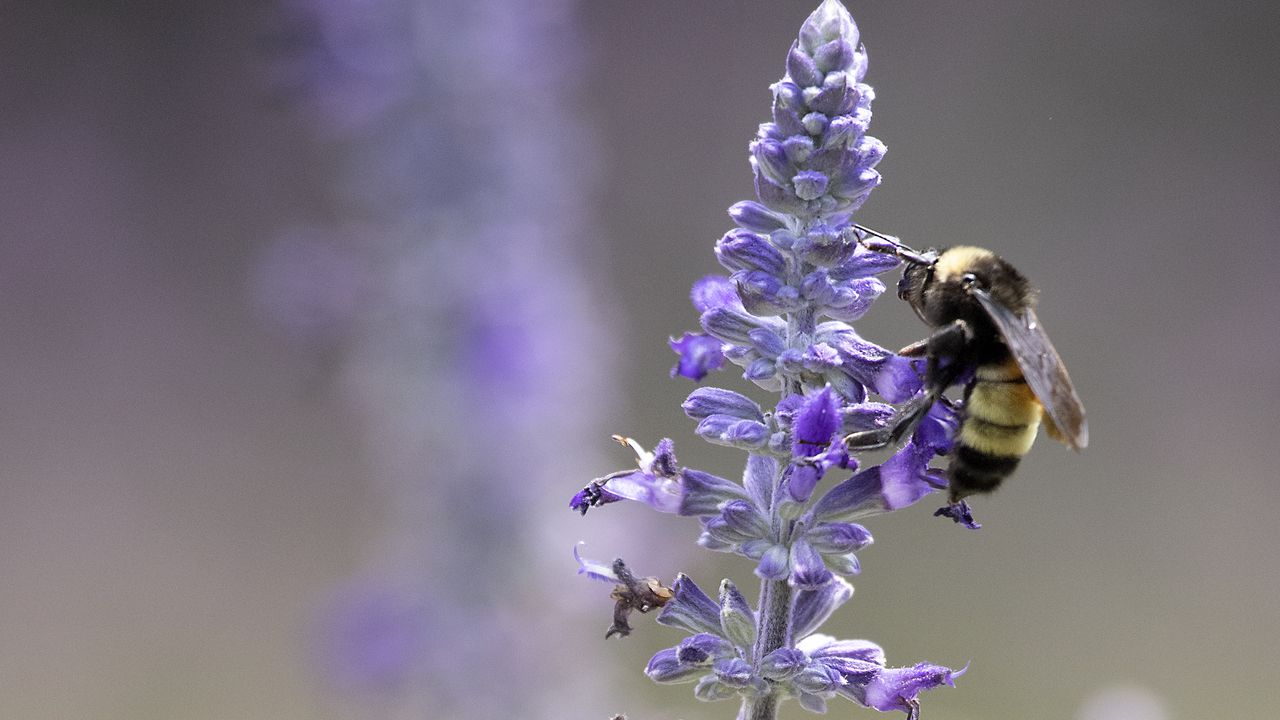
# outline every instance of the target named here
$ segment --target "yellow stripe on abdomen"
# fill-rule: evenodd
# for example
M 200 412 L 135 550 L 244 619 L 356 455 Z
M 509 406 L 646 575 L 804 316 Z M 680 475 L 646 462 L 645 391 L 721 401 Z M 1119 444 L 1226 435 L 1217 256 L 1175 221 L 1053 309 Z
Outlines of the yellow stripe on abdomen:
M 1038 425 L 1041 417 L 1042 407 L 1032 391 L 1023 381 L 986 381 L 978 380 L 973 386 L 966 399 L 966 415 L 999 425 L 1012 426 Z
M 1027 453 L 1033 444 L 1039 428 L 1039 422 L 1023 425 L 1002 425 L 994 424 L 976 417 L 967 417 L 961 428 L 960 443 L 986 455 L 1002 457 L 1021 457 Z

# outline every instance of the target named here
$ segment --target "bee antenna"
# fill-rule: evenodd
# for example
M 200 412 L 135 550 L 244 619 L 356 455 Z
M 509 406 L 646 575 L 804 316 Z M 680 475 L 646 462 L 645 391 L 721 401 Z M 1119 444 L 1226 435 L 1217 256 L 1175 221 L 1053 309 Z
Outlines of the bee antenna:
M 865 237 L 859 237 L 857 242 L 872 250 L 895 255 L 901 259 L 914 264 L 929 265 L 933 264 L 933 258 L 915 251 L 901 243 L 897 238 L 888 236 L 861 225 L 854 224 L 853 228 L 859 233 L 877 238 L 886 242 L 891 246 L 893 250 L 888 250 L 881 247 L 873 247 L 864 243 Z

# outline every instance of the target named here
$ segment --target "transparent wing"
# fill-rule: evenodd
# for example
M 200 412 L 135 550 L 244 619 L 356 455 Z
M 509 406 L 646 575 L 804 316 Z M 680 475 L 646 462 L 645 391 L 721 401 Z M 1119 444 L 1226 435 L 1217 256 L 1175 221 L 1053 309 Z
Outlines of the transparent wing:
M 1020 316 L 982 290 L 975 289 L 973 293 L 996 326 L 1016 360 L 1030 388 L 1041 402 L 1058 432 L 1052 434 L 1074 449 L 1081 449 L 1088 444 L 1088 432 L 1084 409 L 1060 357 L 1050 341 L 1033 310 L 1028 309 Z

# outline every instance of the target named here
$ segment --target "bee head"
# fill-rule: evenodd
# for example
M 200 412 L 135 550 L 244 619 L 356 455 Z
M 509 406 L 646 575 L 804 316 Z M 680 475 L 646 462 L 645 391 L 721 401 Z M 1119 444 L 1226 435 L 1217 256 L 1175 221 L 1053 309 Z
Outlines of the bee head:
M 925 290 L 933 283 L 937 255 L 936 251 L 931 250 L 922 255 L 926 262 L 908 262 L 898 283 L 897 288 L 898 297 L 907 303 L 922 320 L 928 321 L 925 315 Z

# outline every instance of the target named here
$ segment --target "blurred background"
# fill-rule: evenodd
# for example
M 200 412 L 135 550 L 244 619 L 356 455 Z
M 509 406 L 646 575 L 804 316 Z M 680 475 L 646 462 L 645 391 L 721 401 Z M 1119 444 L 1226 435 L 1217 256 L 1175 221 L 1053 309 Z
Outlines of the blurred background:
M 686 294 L 693 279 L 718 270 L 710 247 L 729 226 L 725 207 L 752 194 L 745 145 L 767 113 L 789 44 L 815 2 L 703 3 L 285 0 L 268 3 L 2 3 L 0 12 L 0 572 L 0 717 L 202 720 L 396 718 L 730 718 L 735 705 L 694 703 L 688 686 L 654 686 L 639 672 L 650 654 L 680 637 L 642 617 L 632 638 L 605 642 L 610 588 L 575 577 L 571 545 L 667 579 L 684 570 L 707 588 L 726 575 L 752 586 L 749 562 L 698 550 L 696 523 L 623 503 L 579 519 L 566 504 L 583 482 L 633 462 L 608 436 L 674 437 L 683 464 L 735 477 L 742 456 L 698 442 L 678 406 L 693 384 L 669 377 L 668 337 L 696 325 Z M 917 245 L 975 243 L 1000 251 L 1042 288 L 1041 313 L 1089 409 L 1092 446 L 1079 455 L 1042 440 L 1004 491 L 978 503 L 980 533 L 929 517 L 933 501 L 875 520 L 854 597 L 828 631 L 882 643 L 892 663 L 973 664 L 957 688 L 925 696 L 927 719 L 1028 718 L 1087 720 L 1270 717 L 1280 659 L 1280 487 L 1266 452 L 1280 413 L 1280 205 L 1279 9 L 1269 3 L 1091 1 L 1063 4 L 853 2 L 877 94 L 872 132 L 891 148 L 860 221 Z M 858 326 L 865 336 L 895 348 L 923 335 L 918 320 L 889 294 Z M 731 371 L 710 381 L 743 390 Z

